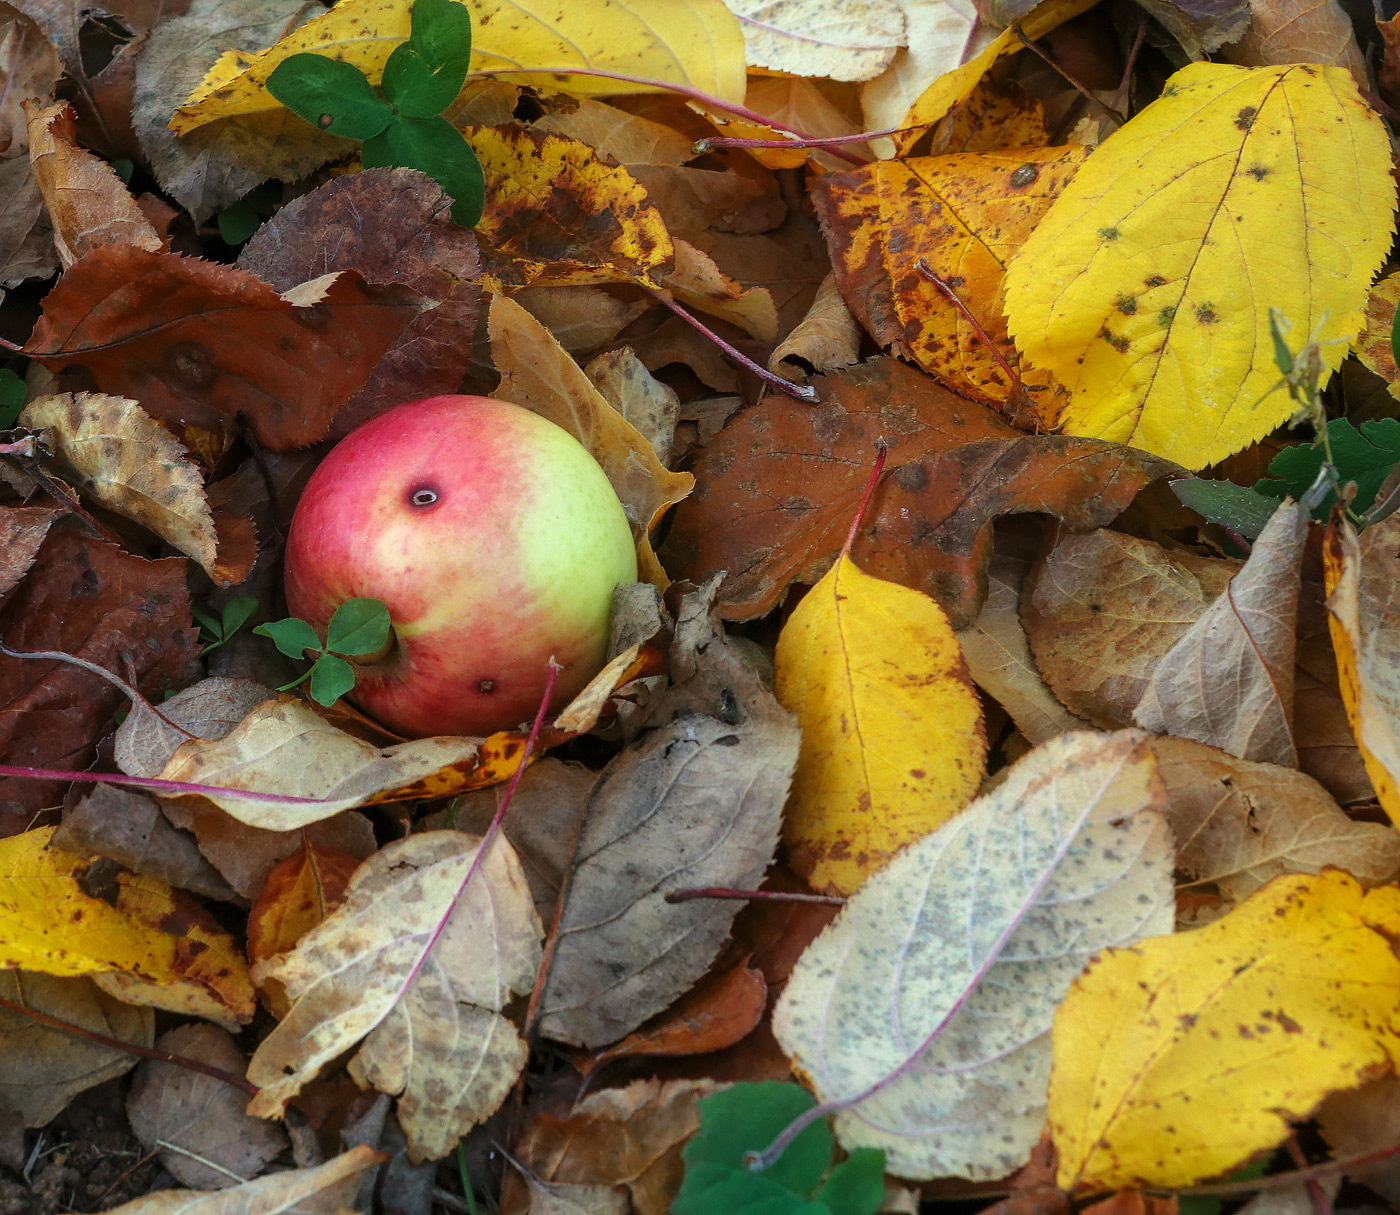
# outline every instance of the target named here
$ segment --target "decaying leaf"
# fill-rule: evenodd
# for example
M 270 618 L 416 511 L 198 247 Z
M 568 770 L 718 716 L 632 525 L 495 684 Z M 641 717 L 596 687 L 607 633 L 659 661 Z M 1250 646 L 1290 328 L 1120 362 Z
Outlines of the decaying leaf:
M 835 6 L 820 0 L 727 0 L 743 27 L 748 64 L 798 76 L 819 76 L 844 81 L 869 80 L 879 75 L 906 41 L 904 15 L 896 0 L 860 0 Z
M 1385 380 L 1392 397 L 1400 393 L 1400 370 L 1397 366 L 1391 346 L 1391 326 L 1396 309 L 1400 302 L 1400 273 L 1393 273 L 1382 278 L 1373 286 L 1366 302 L 1364 328 L 1357 342 L 1355 352 L 1359 360 L 1370 370 Z
M 1247 66 L 1264 66 L 1309 63 L 1340 67 L 1349 72 L 1360 89 L 1370 88 L 1365 56 L 1358 45 L 1351 18 L 1343 5 L 1334 0 L 1249 0 L 1249 21 L 1238 40 L 1224 49 L 1222 56 L 1226 61 Z
M 26 507 L 0 506 L 0 596 L 7 595 L 23 578 L 34 562 L 51 525 L 64 513 L 61 509 L 40 506 Z
M 640 361 L 631 347 L 623 347 L 600 354 L 583 369 L 591 383 L 617 412 L 646 438 L 661 464 L 669 465 L 680 408 L 679 398 L 675 390 L 655 378 Z
M 27 99 L 49 102 L 62 71 L 59 55 L 34 17 L 7 3 L 0 7 L 0 121 L 0 131 L 6 146 L 0 164 L 0 288 L 12 287 L 29 278 L 47 277 L 58 265 L 52 230 L 37 179 L 26 153 L 28 148 L 28 126 L 22 103 Z
M 355 872 L 340 908 L 302 938 L 294 950 L 258 965 L 255 980 L 277 979 L 292 1001 L 291 1011 L 255 1052 L 247 1076 L 262 1089 L 248 1109 L 261 1117 L 276 1116 L 328 1060 L 360 1044 L 348 1067 L 357 1083 L 399 1096 L 398 1113 L 414 1160 L 443 1157 L 472 1125 L 488 1117 L 505 1097 L 526 1059 L 526 1045 L 500 1011 L 512 995 L 530 991 L 540 959 L 542 931 L 520 865 L 508 843 L 498 838 L 473 873 L 481 839 L 454 830 L 418 834 L 387 845 Z
M 800 959 L 774 1012 L 774 1032 L 821 1101 L 834 1104 L 836 1134 L 845 1148 L 883 1147 L 889 1171 L 901 1177 L 1003 1177 L 1024 1163 L 1043 1126 L 1050 1061 L 1049 1032 L 1056 1005 L 1095 951 L 1171 929 L 1171 837 L 1161 813 L 1161 784 L 1143 733 L 1125 731 L 1112 734 L 1077 732 L 1051 739 L 1018 762 L 999 786 L 934 832 L 899 854 L 860 889 Z
M 1152 939 L 1129 949 L 1105 950 L 1074 985 L 1055 1018 L 1049 1121 L 1059 1156 L 1059 1184 L 1069 1191 L 1092 1192 L 1128 1186 L 1182 1186 L 1226 1172 L 1291 1134 L 1290 1120 L 1306 1118 L 1326 1095 L 1395 1068 L 1400 1048 L 1393 1012 L 1400 995 L 1400 963 L 1388 943 L 1400 928 L 1400 890 L 1389 886 L 1363 893 L 1355 879 L 1337 870 L 1316 875 L 1279 877 L 1221 920 L 1198 931 Z M 1229 1117 L 1211 1117 L 1210 1110 L 1229 1111 Z
M 761 341 L 772 341 L 777 337 L 778 317 L 771 294 L 764 287 L 748 287 L 723 272 L 709 255 L 686 241 L 675 240 L 675 263 L 673 268 L 659 268 L 653 276 L 654 282 L 683 303 L 703 312 L 728 320 Z
M 1007 266 L 1007 321 L 1025 363 L 1049 371 L 1072 394 L 1060 418 L 1067 432 L 1122 441 L 1199 469 L 1256 441 L 1289 417 L 1295 405 L 1278 385 L 1268 309 L 1278 307 L 1296 327 L 1294 345 L 1319 336 L 1325 373 L 1335 368 L 1361 327 L 1366 294 L 1391 242 L 1396 195 L 1384 129 L 1344 70 L 1306 65 L 1250 69 L 1200 62 L 1175 73 L 1160 97 L 1099 146 Z M 1307 253 L 1278 263 L 1274 252 L 1284 245 Z
M 833 273 L 824 279 L 807 314 L 799 325 L 775 348 L 768 361 L 768 369 L 791 379 L 804 374 L 829 372 L 850 366 L 858 361 L 860 342 L 860 329 L 841 296 Z

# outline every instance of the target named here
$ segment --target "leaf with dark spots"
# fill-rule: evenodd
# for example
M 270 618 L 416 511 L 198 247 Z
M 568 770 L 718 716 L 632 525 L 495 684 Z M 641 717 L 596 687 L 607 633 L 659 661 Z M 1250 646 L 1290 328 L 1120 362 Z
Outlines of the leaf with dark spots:
M 190 425 L 214 432 L 230 432 L 241 415 L 261 445 L 276 450 L 305 445 L 323 437 L 337 409 L 362 387 L 372 367 L 409 324 L 431 304 L 411 288 L 396 284 L 371 286 L 352 270 L 280 295 L 271 286 L 248 272 L 171 254 L 109 244 L 76 261 L 49 295 L 24 353 L 56 371 L 80 365 L 103 391 L 139 400 L 144 409 L 172 423 L 177 432 Z
M 450 220 L 451 201 L 436 182 L 416 170 L 380 168 L 338 178 L 287 205 L 257 231 L 239 256 L 238 268 L 256 274 L 280 291 L 337 270 L 354 270 L 372 284 L 402 283 L 438 304 L 414 318 L 372 370 L 368 382 L 337 413 L 328 437 L 339 438 L 364 421 L 403 401 L 458 390 L 470 362 L 473 334 L 480 305 L 479 264 L 475 235 Z
M 0 637 L 12 649 L 62 651 L 129 678 L 128 660 L 135 669 L 134 683 L 157 704 L 167 691 L 185 686 L 196 672 L 196 631 L 191 627 L 184 558 L 149 561 L 60 525 L 50 530 L 27 577 L 0 608 Z M 86 671 L 62 662 L 0 657 L 0 763 L 66 769 L 87 767 L 97 742 L 112 728 L 114 715 L 126 702 L 117 688 Z M 0 781 L 0 835 L 24 830 L 38 811 L 61 800 L 61 784 L 8 778 Z
M 1141 489 L 1176 466 L 1134 449 L 1098 440 L 1017 434 L 989 409 L 962 400 L 892 359 L 878 359 L 818 382 L 823 404 L 814 408 L 770 401 L 740 415 L 704 448 L 694 467 L 697 491 L 679 507 L 662 558 L 670 574 L 698 581 L 727 570 L 718 601 L 725 617 L 745 620 L 772 610 L 790 583 L 816 583 L 840 548 L 866 481 L 878 437 L 889 443 L 889 465 L 852 550 L 853 559 L 869 574 L 925 591 L 940 602 L 956 629 L 968 626 L 981 604 L 994 519 L 1009 514 L 1046 511 L 1077 532 L 1104 526 L 1126 508 Z

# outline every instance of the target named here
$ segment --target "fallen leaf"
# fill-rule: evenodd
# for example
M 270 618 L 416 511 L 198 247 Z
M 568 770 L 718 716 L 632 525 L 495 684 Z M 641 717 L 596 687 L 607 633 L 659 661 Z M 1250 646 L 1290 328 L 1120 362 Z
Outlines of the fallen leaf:
M 1288 1137 L 1292 1121 L 1306 1119 L 1326 1095 L 1392 1069 L 1400 1047 L 1391 1016 L 1400 994 L 1400 965 L 1388 942 L 1400 926 L 1400 892 L 1389 886 L 1363 893 L 1355 879 L 1339 871 L 1277 878 L 1223 919 L 1200 930 L 1104 951 L 1074 985 L 1055 1017 L 1049 1122 L 1059 1156 L 1058 1184 L 1076 1194 L 1130 1186 L 1177 1187 L 1225 1173 Z M 1201 1116 L 1202 1109 L 1230 1110 L 1228 1122 Z
M 76 474 L 72 483 L 99 504 L 146 527 L 214 575 L 218 542 L 200 471 L 185 448 L 132 399 L 95 393 L 68 393 L 31 400 L 21 415 L 20 425 L 49 431 L 46 441 Z
M 683 240 L 675 240 L 675 263 L 672 269 L 659 268 L 654 272 L 653 281 L 681 302 L 701 311 L 728 321 L 760 341 L 774 341 L 778 331 L 778 317 L 771 295 L 763 287 L 747 287 L 724 273 L 707 254 Z
M 481 840 L 458 831 L 420 833 L 385 846 L 356 871 L 340 907 L 299 941 L 297 947 L 254 968 L 255 981 L 278 980 L 292 1001 L 291 1011 L 255 1051 L 247 1076 L 262 1089 L 248 1110 L 262 1117 L 276 1116 L 327 1061 L 360 1044 L 348 1067 L 357 1083 L 399 1096 L 398 1113 L 414 1161 L 446 1155 L 469 1128 L 495 1112 L 525 1063 L 526 1046 L 500 1011 L 511 995 L 529 992 L 539 963 L 541 930 L 524 877 L 510 844 L 498 838 L 475 873 L 472 868 Z
M 1378 280 L 1372 288 L 1366 302 L 1364 327 L 1355 347 L 1355 353 L 1365 367 L 1386 381 L 1388 391 L 1394 397 L 1400 394 L 1400 369 L 1396 363 L 1391 345 L 1391 325 L 1397 307 L 1400 303 L 1400 273 L 1393 273 Z
M 6 2 L 0 6 L 0 134 L 5 145 L 4 159 L 0 159 L 0 265 L 0 287 L 13 287 L 29 278 L 46 278 L 59 266 L 52 231 L 37 178 L 27 155 L 29 140 L 27 120 L 22 105 L 27 98 L 50 101 L 62 70 L 59 57 L 38 21 Z
M 1294 768 L 1299 763 L 1292 718 L 1296 631 L 1301 568 L 1310 520 L 1308 511 L 1289 499 L 1282 503 L 1254 544 L 1250 557 L 1224 590 L 1160 660 L 1133 715 L 1135 723 L 1150 731 L 1202 741 L 1244 758 Z
M 794 75 L 824 77 L 842 81 L 870 80 L 880 74 L 906 42 L 904 15 L 896 0 L 863 0 L 833 6 L 820 0 L 726 0 L 743 27 L 748 65 Z
M 1057 515 L 1075 530 L 1102 527 L 1126 507 L 1138 491 L 1172 466 L 1116 445 L 1059 436 L 1021 436 L 989 409 L 955 396 L 919 372 L 888 358 L 878 358 L 817 381 L 821 401 L 816 407 L 773 401 L 741 413 L 702 449 L 695 461 L 696 490 L 675 512 L 662 556 L 671 574 L 698 582 L 721 570 L 729 573 L 721 593 L 721 609 L 728 618 L 748 619 L 773 609 L 791 582 L 816 583 L 840 548 L 860 498 L 877 438 L 888 441 L 889 464 L 851 554 L 867 573 L 926 592 L 942 605 L 955 629 L 971 623 L 980 607 L 982 573 L 991 554 L 991 522 L 1004 514 L 1045 511 Z M 1096 486 L 1094 495 L 1085 495 L 1086 478 Z
M 1043 104 L 1018 87 L 998 83 L 994 78 L 984 77 L 965 100 L 938 125 L 932 139 L 932 152 L 939 155 L 955 153 L 984 153 L 1022 147 L 1042 147 L 1050 145 L 1050 137 Z
M 1390 1074 L 1356 1088 L 1333 1094 L 1325 1099 L 1316 1114 L 1318 1129 L 1337 1159 L 1382 1152 L 1400 1139 L 1397 1114 L 1400 1109 L 1400 1076 Z M 1391 1155 L 1370 1165 L 1355 1164 L 1347 1168 L 1345 1176 L 1366 1186 L 1389 1202 L 1400 1192 L 1400 1166 Z
M 64 514 L 63 510 L 49 507 L 28 507 L 4 506 L 0 509 L 0 596 L 6 595 L 18 585 L 33 564 L 51 525 Z
M 8 1009 L 0 1009 L 0 1097 L 5 1109 L 20 1113 L 25 1127 L 46 1126 L 77 1094 L 130 1070 L 137 1062 L 136 1056 L 114 1047 L 73 1035 Z M 0 971 L 0 997 L 114 1040 L 148 1048 L 154 1040 L 154 1012 L 150 1008 L 127 1005 L 101 991 L 87 977 L 62 977 L 11 968 Z
M 154 1192 L 112 1209 L 112 1215 L 250 1215 L 341 1215 L 352 1202 L 362 1182 L 361 1174 L 386 1158 L 384 1153 L 360 1145 L 314 1168 L 288 1170 L 243 1183 L 230 1189 L 211 1191 L 167 1190 Z
M 1250 19 L 1240 38 L 1222 51 L 1222 58 L 1231 63 L 1249 66 L 1265 66 L 1310 63 L 1339 67 L 1349 72 L 1360 89 L 1370 89 L 1365 57 L 1358 46 L 1351 19 L 1342 5 L 1333 0 L 1249 0 L 1248 6 Z
M 1215 920 L 1280 874 L 1317 873 L 1327 866 L 1347 871 L 1367 889 L 1391 882 L 1400 874 L 1400 835 L 1387 825 L 1350 820 L 1318 783 L 1301 773 L 1271 764 L 1250 762 L 1204 744 L 1176 738 L 1156 738 L 1150 743 L 1159 765 L 1167 796 L 1165 812 L 1177 845 L 1176 865 L 1186 891 L 1214 890 L 1222 906 L 1208 917 Z M 1184 919 L 1183 927 L 1200 926 L 1207 918 L 1198 913 Z
M 1113 438 L 1199 469 L 1255 442 L 1288 418 L 1295 405 L 1278 384 L 1268 307 L 1279 305 L 1301 334 L 1320 338 L 1324 381 L 1361 328 L 1366 294 L 1390 244 L 1396 195 L 1384 130 L 1344 71 L 1307 65 L 1251 69 L 1199 62 L 1174 74 L 1161 96 L 1103 142 L 1011 260 L 1006 273 L 1006 315 L 1025 364 L 1050 372 L 1072 394 L 1059 419 L 1068 433 Z M 1282 267 L 1274 255 L 1281 244 L 1309 252 Z M 1265 287 L 1258 274 L 1262 266 L 1273 267 Z
M 785 138 L 783 127 L 817 138 L 835 138 L 861 135 L 861 126 L 850 113 L 834 104 L 813 80 L 782 76 L 774 77 L 757 75 L 750 78 L 745 99 L 746 108 L 780 124 L 780 128 L 754 127 L 752 135 L 758 138 Z M 869 159 L 871 154 L 863 140 L 853 139 L 840 146 L 846 156 L 840 158 L 831 150 L 818 147 L 802 149 L 802 158 L 825 170 L 846 168 L 852 156 L 861 161 Z M 779 150 L 770 161 L 760 149 L 751 149 L 759 163 L 775 169 L 784 166 L 796 153 Z M 740 135 L 743 123 L 735 123 L 730 127 L 721 129 L 722 134 Z
M 240 414 L 261 444 L 279 452 L 323 437 L 336 410 L 361 386 L 374 363 L 424 308 L 424 298 L 407 286 L 367 284 L 351 270 L 304 285 L 285 296 L 249 273 L 169 253 L 155 253 L 125 245 L 106 245 L 75 262 L 49 294 L 24 353 L 57 371 L 74 363 L 88 371 L 102 391 L 139 400 L 144 409 L 181 429 L 190 425 L 214 432 L 228 432 Z
M 223 676 L 210 676 L 189 685 L 161 703 L 159 714 L 134 709 L 121 724 L 116 733 L 113 757 L 118 768 L 127 775 L 156 778 L 169 762 L 175 751 L 190 735 L 207 739 L 223 738 L 258 705 L 275 698 L 276 693 L 266 686 L 249 679 Z
M 604 399 L 573 360 L 528 312 L 511 300 L 497 295 L 491 302 L 488 319 L 493 359 L 502 377 L 497 395 L 542 415 L 578 438 L 600 464 L 622 503 L 638 543 L 640 577 L 664 586 L 666 577 L 650 545 L 649 534 L 668 507 L 686 496 L 695 482 L 690 473 L 673 473 L 665 468 L 644 436 Z
M 1250 29 L 1252 4 L 1245 0 L 1140 0 L 1142 7 L 1162 24 L 1187 52 L 1193 61 L 1220 50 L 1225 44 L 1233 42 Z M 1228 52 L 1222 57 L 1232 59 Z
M 163 1166 L 183 1185 L 222 1190 L 258 1176 L 288 1145 L 282 1129 L 246 1113 L 247 1093 L 218 1079 L 171 1062 L 147 1058 L 136 1071 L 125 1105 L 132 1130 L 145 1149 L 156 1151 Z M 200 1061 L 239 1076 L 247 1070 L 243 1054 L 226 1031 L 209 1024 L 186 1024 L 163 1034 L 156 1044 L 157 1049 Z
M 1072 712 L 1106 729 L 1129 724 L 1159 662 L 1223 593 L 1241 565 L 1235 561 L 1167 551 L 1155 543 L 1106 529 L 1083 535 L 1060 535 L 1026 581 L 1021 602 L 1021 617 L 1038 670 L 1058 699 Z
M 774 1011 L 774 1033 L 822 1102 L 835 1103 L 835 1133 L 844 1148 L 883 1147 L 889 1172 L 910 1179 L 952 1175 L 984 1179 L 1004 1176 L 1024 1163 L 1043 1127 L 1052 1017 L 1059 1000 L 1095 952 L 1112 944 L 1129 944 L 1172 925 L 1171 838 L 1160 812 L 1162 794 L 1154 758 L 1138 730 L 1108 734 L 1077 732 L 1054 737 L 1012 767 L 1003 783 L 873 875 L 800 959 Z
M 11 927 L 3 944 L 5 965 L 62 976 L 121 974 L 162 987 L 148 990 L 152 999 L 139 1001 L 174 1010 L 189 1010 L 236 1026 L 252 1018 L 253 1007 L 246 967 L 231 937 L 219 930 L 194 902 L 182 898 L 163 883 L 112 867 L 102 890 L 111 900 L 90 892 L 85 883 L 91 867 L 84 859 L 49 847 L 54 828 L 38 828 L 0 841 L 0 899 Z
M 584 373 L 597 390 L 622 417 L 645 437 L 661 463 L 669 466 L 680 406 L 679 398 L 675 391 L 652 376 L 630 347 L 622 347 L 599 355 L 585 366 Z
M 383 410 L 408 400 L 457 391 L 468 368 L 480 304 L 480 269 L 474 234 L 451 221 L 450 202 L 436 182 L 415 170 L 380 168 L 339 177 L 282 207 L 245 245 L 236 265 L 283 292 L 337 270 L 354 270 L 372 284 L 403 283 L 437 305 L 413 318 L 373 367 L 365 384 L 337 411 L 326 437 L 336 440 Z
M 842 369 L 858 362 L 861 339 L 860 328 L 842 298 L 833 273 L 821 282 L 817 295 L 802 322 L 786 336 L 769 357 L 767 369 L 794 381 L 815 374 Z
M 876 342 L 921 366 L 965 397 L 997 406 L 1006 401 L 1014 387 L 967 316 L 922 270 L 926 267 L 952 289 L 1005 362 L 1015 369 L 1018 359 L 1003 318 L 1003 277 L 1007 261 L 1028 237 L 1084 161 L 1088 150 L 1073 145 L 1055 148 L 1017 148 L 987 153 L 908 158 L 827 175 L 813 183 L 812 196 L 828 240 L 841 293 Z M 1048 394 L 1045 377 L 1026 372 L 1037 383 L 1036 399 Z
M 640 166 L 679 168 L 694 159 L 693 141 L 674 128 L 591 98 L 576 98 L 577 109 L 549 113 L 531 125 L 533 129 L 586 143 L 605 158 L 610 158 L 632 170 Z
M 546 328 L 566 351 L 577 357 L 594 350 L 610 341 L 648 308 L 646 300 L 624 301 L 598 287 L 544 286 L 522 288 L 510 298 L 523 307 Z

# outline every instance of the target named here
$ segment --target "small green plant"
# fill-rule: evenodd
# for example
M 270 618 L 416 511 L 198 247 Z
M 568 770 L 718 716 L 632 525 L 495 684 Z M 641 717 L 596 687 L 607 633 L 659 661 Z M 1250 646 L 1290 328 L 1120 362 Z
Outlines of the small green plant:
M 674 1215 L 759 1215 L 804 1215 L 874 1215 L 883 1198 L 884 1152 L 862 1147 L 832 1168 L 833 1138 L 826 1120 L 817 1120 L 802 1130 L 769 1168 L 757 1172 L 748 1166 L 748 1155 L 766 1148 L 790 1123 L 815 1105 L 811 1094 L 796 1084 L 770 1081 L 759 1083 L 737 1083 L 700 1101 L 701 1128 L 684 1149 L 685 1172 L 682 1186 L 671 1208 Z
M 317 655 L 308 671 L 278 691 L 289 690 L 309 679 L 311 699 L 327 707 L 354 688 L 355 668 L 346 658 L 376 654 L 386 647 L 390 639 L 390 615 L 384 603 L 376 598 L 353 598 L 342 603 L 331 616 L 324 645 L 310 624 L 297 616 L 259 625 L 252 632 L 270 638 L 284 655 L 301 661 L 312 650 Z
M 453 199 L 452 217 L 461 226 L 474 227 L 483 212 L 485 189 L 483 173 L 476 156 L 459 131 L 440 115 L 459 94 L 465 80 L 471 55 L 471 20 L 468 8 L 457 0 L 414 0 L 409 38 L 393 50 L 383 68 L 380 95 L 356 66 L 327 56 L 305 53 L 289 56 L 268 76 L 267 87 L 272 96 L 304 120 L 332 134 L 362 141 L 361 158 L 365 167 L 403 167 L 417 169 L 436 180 Z
M 26 395 L 26 386 L 24 380 L 14 371 L 7 369 L 0 369 L 0 429 L 7 429 L 14 426 L 20 413 L 24 407 Z
M 250 596 L 236 596 L 227 601 L 218 617 L 198 606 L 192 607 L 192 614 L 200 626 L 201 642 L 206 653 L 225 644 L 247 624 L 258 608 L 258 599 Z
M 275 212 L 281 199 L 281 188 L 275 183 L 268 182 L 258 186 L 216 216 L 221 239 L 230 246 L 238 246 L 249 240 L 259 226 Z

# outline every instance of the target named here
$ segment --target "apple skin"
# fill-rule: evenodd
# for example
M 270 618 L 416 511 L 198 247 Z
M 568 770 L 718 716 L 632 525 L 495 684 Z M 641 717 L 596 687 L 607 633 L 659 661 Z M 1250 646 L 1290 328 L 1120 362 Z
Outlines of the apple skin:
M 309 622 L 322 637 L 334 609 L 350 597 L 375 597 L 388 605 L 394 637 L 387 654 L 357 666 L 356 686 L 347 699 L 392 730 L 409 737 L 442 734 L 483 735 L 533 719 L 544 693 L 550 656 L 561 664 L 552 707 L 561 707 L 593 677 L 605 662 L 613 587 L 637 579 L 635 545 L 625 514 L 605 474 L 584 447 L 563 429 L 522 407 L 485 397 L 444 395 L 402 404 L 360 426 L 333 448 L 310 478 L 293 516 L 286 545 L 285 586 L 289 611 Z

